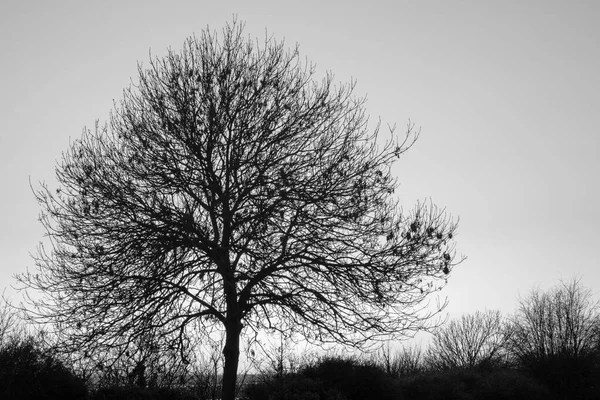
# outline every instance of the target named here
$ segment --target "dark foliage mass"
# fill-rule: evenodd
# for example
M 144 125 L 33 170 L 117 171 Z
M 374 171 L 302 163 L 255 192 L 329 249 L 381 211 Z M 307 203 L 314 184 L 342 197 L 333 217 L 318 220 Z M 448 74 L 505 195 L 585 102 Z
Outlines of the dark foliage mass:
M 65 152 L 56 169 L 58 188 L 41 187 L 36 193 L 51 246 L 40 250 L 36 258 L 37 270 L 19 277 L 27 287 L 42 291 L 44 296 L 33 301 L 35 317 L 53 323 L 65 351 L 91 358 L 110 353 L 114 364 L 131 352 L 131 345 L 160 331 L 160 351 L 185 351 L 189 336 L 215 329 L 225 331 L 223 397 L 233 399 L 242 332 L 267 330 L 298 334 L 315 343 L 335 342 L 358 346 L 373 340 L 409 334 L 424 325 L 428 317 L 425 299 L 440 288 L 456 263 L 454 245 L 457 222 L 431 203 L 419 203 L 412 212 L 403 212 L 394 193 L 399 184 L 391 172 L 392 164 L 413 144 L 418 134 L 410 124 L 406 134 L 397 135 L 393 127 L 387 139 L 379 137 L 379 126 L 369 126 L 363 99 L 354 97 L 354 83 L 335 85 L 331 73 L 318 81 L 313 66 L 303 63 L 297 48 L 287 52 L 283 44 L 267 38 L 263 44 L 244 38 L 242 25 L 235 23 L 224 28 L 222 37 L 208 30 L 186 41 L 182 51 L 151 61 L 147 69 L 140 66 L 138 83 L 127 90 L 107 124 L 88 131 Z
M 282 400 L 286 399 L 303 400 L 364 400 L 395 399 L 418 400 L 423 399 L 438 400 L 478 400 L 482 399 L 497 400 L 520 400 L 555 399 L 554 393 L 550 389 L 521 371 L 501 368 L 491 371 L 475 370 L 452 370 L 423 372 L 413 375 L 389 376 L 383 367 L 355 360 L 334 358 L 323 360 L 317 364 L 305 367 L 299 373 L 275 376 L 261 383 L 250 385 L 245 392 L 249 400 Z
M 112 386 L 98 389 L 90 396 L 90 400 L 167 400 L 198 400 L 198 397 L 193 395 L 190 391 L 182 389 L 162 388 L 145 388 L 133 385 L 126 386 Z
M 530 400 L 555 399 L 553 392 L 536 381 L 519 371 L 499 369 L 492 372 L 472 370 L 447 370 L 443 372 L 433 372 L 411 377 L 401 381 L 402 393 L 400 399 L 461 400 L 478 400 L 482 399 L 491 400 Z
M 4 342 L 0 348 L 0 399 L 7 400 L 61 399 L 68 400 L 82 400 L 86 398 L 87 390 L 85 383 L 77 377 L 54 356 L 50 350 L 45 349 L 34 340 L 30 338 L 21 340 L 15 339 Z
M 301 399 L 346 399 L 351 400 L 388 399 L 396 399 L 398 393 L 395 389 L 395 381 L 380 368 L 374 364 L 350 359 L 336 358 L 326 358 L 314 364 L 303 367 L 301 371 L 295 374 L 280 375 L 270 380 L 257 384 L 248 387 L 246 394 L 250 400 L 269 399 L 284 399 L 288 398 Z

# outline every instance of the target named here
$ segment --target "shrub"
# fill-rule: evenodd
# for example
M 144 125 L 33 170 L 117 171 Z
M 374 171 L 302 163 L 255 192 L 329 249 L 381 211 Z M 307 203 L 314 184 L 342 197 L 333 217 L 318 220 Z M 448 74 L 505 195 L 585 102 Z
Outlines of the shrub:
M 514 370 L 496 370 L 489 374 L 484 375 L 478 383 L 475 394 L 475 399 L 486 400 L 535 400 L 539 399 L 550 400 L 555 398 L 553 394 L 549 389 L 530 377 L 522 371 Z
M 401 380 L 401 388 L 402 398 L 409 399 L 448 400 L 469 400 L 474 399 L 470 394 L 475 383 L 474 373 L 463 371 L 459 373 L 455 371 L 448 371 L 444 372 L 430 372 L 405 378 Z
M 132 385 L 125 386 L 115 386 L 100 388 L 91 396 L 91 400 L 194 400 L 198 398 L 183 389 L 167 388 L 144 388 Z
M 396 398 L 396 389 L 395 381 L 387 375 L 383 369 L 371 363 L 362 363 L 352 359 L 334 358 L 326 358 L 313 366 L 305 367 L 302 371 L 303 376 L 322 381 L 323 389 L 334 392 L 338 392 L 349 400 L 388 399 L 392 399 Z
M 575 280 L 559 285 L 545 292 L 535 289 L 525 298 L 520 300 L 519 307 L 511 322 L 509 347 L 517 365 L 562 398 L 573 399 L 598 398 L 596 386 L 599 360 L 598 345 L 600 341 L 600 304 L 593 295 L 591 290 L 581 285 L 580 281 Z
M 523 364 L 530 375 L 548 387 L 554 392 L 562 396 L 562 398 L 577 399 L 598 398 L 598 389 L 594 389 L 598 380 L 599 371 L 596 365 L 599 356 L 593 354 L 581 355 L 577 357 L 567 354 L 560 354 L 556 355 L 548 355 L 544 357 L 532 358 Z
M 480 370 L 449 370 L 425 373 L 417 376 L 407 377 L 401 380 L 402 394 L 404 399 L 453 400 L 534 400 L 540 399 L 549 400 L 555 399 L 553 393 L 546 387 L 527 375 L 524 371 L 504 369 L 496 369 L 492 371 Z
M 379 354 L 379 360 L 375 359 L 375 363 L 381 368 L 386 371 L 387 375 L 394 377 L 406 376 L 420 373 L 424 371 L 425 367 L 424 353 L 419 346 L 410 346 L 402 347 L 394 353 L 392 353 L 389 343 Z
M 461 368 L 473 369 L 477 367 L 490 367 L 503 364 L 506 358 L 505 346 L 508 338 L 505 322 L 500 312 L 488 310 L 484 312 L 478 311 L 473 314 L 462 315 L 460 319 L 452 320 L 447 324 L 436 329 L 433 333 L 433 339 L 427 354 L 427 362 L 432 368 L 442 370 L 446 369 Z
M 325 393 L 320 380 L 314 379 L 295 373 L 291 374 L 286 374 L 272 377 L 261 382 L 252 384 L 247 387 L 245 393 L 249 400 L 338 400 L 337 398 L 329 396 L 322 397 Z
M 352 359 L 332 358 L 326 358 L 314 364 L 303 367 L 299 373 L 287 374 L 273 376 L 260 383 L 249 385 L 245 393 L 249 400 L 344 400 L 397 399 L 398 391 L 396 381 L 387 375 L 383 369 L 373 364 L 361 362 Z
M 28 338 L 24 340 L 15 339 L 2 345 L 0 349 L 0 398 L 5 400 L 50 399 L 84 399 L 88 393 L 83 381 L 78 378 L 47 350 L 43 348 L 32 339 Z
M 597 349 L 600 336 L 600 303 L 595 299 L 591 290 L 581 285 L 577 279 L 568 283 L 564 282 L 544 293 L 537 289 L 532 291 L 529 296 L 519 301 L 519 307 L 512 319 L 510 330 L 509 348 L 516 361 L 525 367 L 544 359 L 551 359 L 557 356 L 571 358 L 576 360 L 594 353 Z

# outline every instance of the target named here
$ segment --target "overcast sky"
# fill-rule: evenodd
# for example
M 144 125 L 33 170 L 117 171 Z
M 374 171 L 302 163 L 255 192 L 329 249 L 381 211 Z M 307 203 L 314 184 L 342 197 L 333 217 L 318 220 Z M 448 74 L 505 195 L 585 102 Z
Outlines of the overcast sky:
M 319 71 L 332 70 L 340 81 L 357 78 L 356 95 L 368 95 L 367 109 L 373 119 L 404 127 L 409 119 L 422 128 L 420 140 L 399 162 L 394 171 L 403 186 L 396 192 L 407 206 L 427 197 L 460 219 L 457 250 L 469 258 L 453 272 L 443 295 L 448 297 L 451 316 L 488 308 L 512 313 L 518 296 L 537 286 L 545 289 L 563 279 L 578 277 L 596 292 L 600 291 L 600 184 L 598 180 L 600 140 L 600 1 L 363 1 L 227 1 L 2 1 L 0 8 L 0 288 L 14 284 L 12 275 L 34 265 L 29 255 L 45 233 L 37 220 L 39 211 L 29 186 L 43 180 L 53 184 L 55 162 L 86 126 L 92 127 L 96 119 L 105 122 L 113 103 L 136 75 L 137 62 L 147 62 L 149 54 L 164 55 L 168 46 L 179 51 L 185 38 L 209 26 L 218 30 L 236 14 L 251 36 L 264 37 L 265 30 L 292 46 L 299 42 L 301 54 L 316 64 Z

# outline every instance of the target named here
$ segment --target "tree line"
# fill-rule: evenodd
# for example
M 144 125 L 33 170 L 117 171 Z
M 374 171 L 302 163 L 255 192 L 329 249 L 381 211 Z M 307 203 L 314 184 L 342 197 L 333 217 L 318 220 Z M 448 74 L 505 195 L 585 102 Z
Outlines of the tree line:
M 450 320 L 433 330 L 430 343 L 424 348 L 410 344 L 394 351 L 388 344 L 373 356 L 354 359 L 336 356 L 306 363 L 299 368 L 297 360 L 288 365 L 295 367 L 275 369 L 271 378 L 253 388 L 251 399 L 317 398 L 322 399 L 483 399 L 594 399 L 600 397 L 600 388 L 597 383 L 600 378 L 600 307 L 594 293 L 576 279 L 561 283 L 545 291 L 535 288 L 527 295 L 518 299 L 516 311 L 504 317 L 498 310 L 479 311 Z M 285 365 L 283 352 L 275 365 Z M 304 397 L 291 395 L 302 391 Z
M 433 330 L 431 340 L 426 349 L 411 345 L 393 351 L 389 345 L 374 353 L 357 358 L 328 355 L 298 357 L 291 342 L 283 341 L 277 346 L 264 349 L 264 355 L 255 357 L 255 366 L 260 372 L 241 376 L 236 396 L 252 400 L 267 399 L 417 399 L 421 398 L 442 399 L 488 398 L 493 399 L 595 399 L 600 393 L 596 383 L 600 375 L 600 310 L 594 294 L 578 280 L 561 283 L 546 291 L 535 289 L 519 300 L 514 314 L 504 316 L 498 311 L 479 311 L 450 320 Z M 222 380 L 221 367 L 224 361 L 219 342 L 193 352 L 205 356 L 185 365 L 177 354 L 150 352 L 141 348 L 126 362 L 106 368 L 95 362 L 83 363 L 55 350 L 59 347 L 43 334 L 29 335 L 12 308 L 5 305 L 0 312 L 0 397 L 4 399 L 52 398 L 71 399 L 115 399 L 136 397 L 142 399 L 219 399 Z

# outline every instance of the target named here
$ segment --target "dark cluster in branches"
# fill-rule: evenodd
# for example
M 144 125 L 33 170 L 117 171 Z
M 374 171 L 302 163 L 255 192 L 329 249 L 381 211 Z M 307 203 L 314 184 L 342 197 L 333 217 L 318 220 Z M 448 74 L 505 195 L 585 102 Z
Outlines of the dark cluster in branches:
M 188 331 L 219 326 L 238 339 L 244 325 L 251 330 L 267 329 L 300 333 L 312 341 L 333 341 L 356 345 L 391 334 L 401 335 L 423 326 L 429 316 L 421 314 L 426 296 L 438 289 L 457 261 L 453 247 L 456 223 L 430 202 L 419 204 L 412 213 L 403 213 L 394 194 L 398 185 L 390 168 L 419 136 L 410 123 L 406 133 L 399 136 L 391 129 L 389 140 L 381 140 L 378 126 L 370 129 L 363 100 L 353 97 L 354 84 L 335 85 L 331 74 L 316 82 L 314 66 L 302 63 L 297 49 L 286 51 L 283 44 L 267 38 L 263 46 L 244 39 L 240 24 L 225 27 L 222 40 L 209 31 L 187 40 L 181 53 L 172 52 L 139 68 L 139 82 L 125 91 L 106 126 L 97 125 L 72 144 L 55 170 L 60 186 L 54 191 L 44 185 L 36 193 L 52 248 L 47 253 L 42 247 L 36 259 L 39 272 L 20 276 L 27 286 L 44 291 L 49 297 L 36 303 L 39 314 L 66 330 L 76 348 L 97 348 L 98 343 L 125 350 L 131 340 L 158 329 L 181 348 Z

